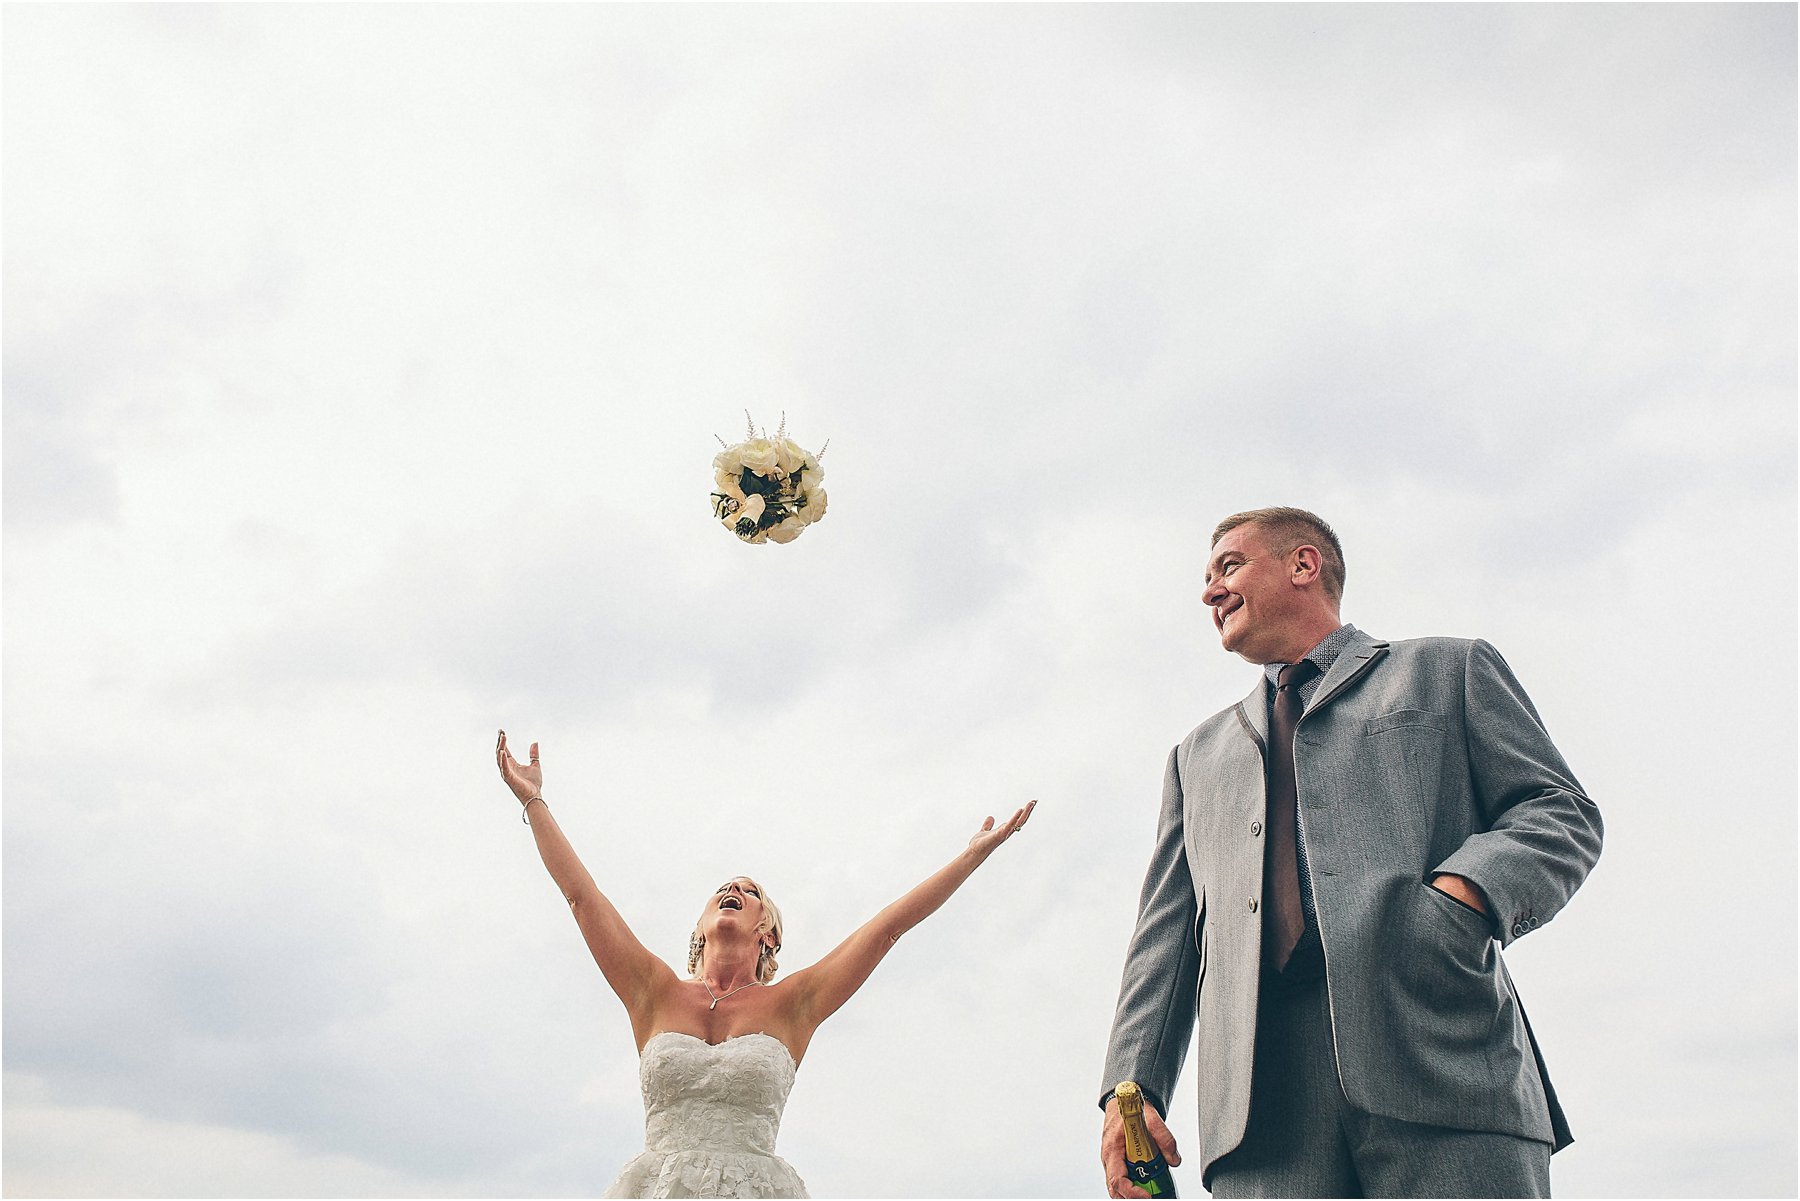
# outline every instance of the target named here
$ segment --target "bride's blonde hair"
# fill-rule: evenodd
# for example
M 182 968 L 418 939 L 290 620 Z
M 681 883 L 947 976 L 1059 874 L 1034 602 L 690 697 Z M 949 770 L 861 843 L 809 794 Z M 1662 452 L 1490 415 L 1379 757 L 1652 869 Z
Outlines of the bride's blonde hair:
M 734 877 L 733 879 L 746 881 L 755 888 L 763 906 L 763 916 L 757 931 L 758 935 L 771 932 L 775 943 L 772 947 L 765 944 L 759 954 L 756 970 L 756 981 L 766 984 L 778 971 L 776 954 L 781 948 L 783 940 L 783 920 L 779 907 L 772 901 L 759 883 L 748 877 Z M 702 961 L 705 940 L 697 926 L 690 938 L 687 969 L 691 976 L 697 976 Z

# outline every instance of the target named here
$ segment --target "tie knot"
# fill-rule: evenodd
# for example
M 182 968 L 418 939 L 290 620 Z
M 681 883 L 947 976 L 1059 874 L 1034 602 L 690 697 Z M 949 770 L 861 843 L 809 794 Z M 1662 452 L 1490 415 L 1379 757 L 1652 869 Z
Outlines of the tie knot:
M 1310 660 L 1302 660 L 1296 663 L 1287 665 L 1280 670 L 1277 681 L 1278 688 L 1282 690 L 1297 689 L 1302 686 L 1318 672 L 1317 665 Z

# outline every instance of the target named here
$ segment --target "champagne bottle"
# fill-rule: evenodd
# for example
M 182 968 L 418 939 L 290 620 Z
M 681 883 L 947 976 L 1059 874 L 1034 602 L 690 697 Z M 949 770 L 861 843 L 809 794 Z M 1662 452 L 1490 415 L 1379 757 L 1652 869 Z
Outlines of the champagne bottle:
M 1151 1137 L 1143 1116 L 1143 1099 L 1141 1090 L 1135 1082 L 1127 1081 L 1118 1084 L 1114 1091 L 1123 1125 L 1127 1179 L 1154 1197 L 1173 1198 L 1177 1195 L 1171 1173 L 1163 1156 Z

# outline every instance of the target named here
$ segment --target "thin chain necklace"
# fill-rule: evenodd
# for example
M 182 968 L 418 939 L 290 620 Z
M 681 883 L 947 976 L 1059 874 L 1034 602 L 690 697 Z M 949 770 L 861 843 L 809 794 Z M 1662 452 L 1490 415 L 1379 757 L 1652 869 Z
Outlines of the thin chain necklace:
M 701 976 L 701 982 L 712 999 L 709 1007 L 709 1011 L 715 1010 L 719 1002 L 746 988 L 754 986 L 759 986 L 763 983 L 758 980 L 752 980 L 733 989 L 722 995 L 715 994 L 706 980 Z

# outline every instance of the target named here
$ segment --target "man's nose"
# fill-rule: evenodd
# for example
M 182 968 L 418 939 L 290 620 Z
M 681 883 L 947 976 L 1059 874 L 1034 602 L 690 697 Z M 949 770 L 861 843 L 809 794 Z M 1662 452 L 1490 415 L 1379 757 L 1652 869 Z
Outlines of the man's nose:
M 1202 594 L 1202 602 L 1209 606 L 1215 606 L 1222 601 L 1226 593 L 1221 581 L 1214 581 L 1205 588 Z

